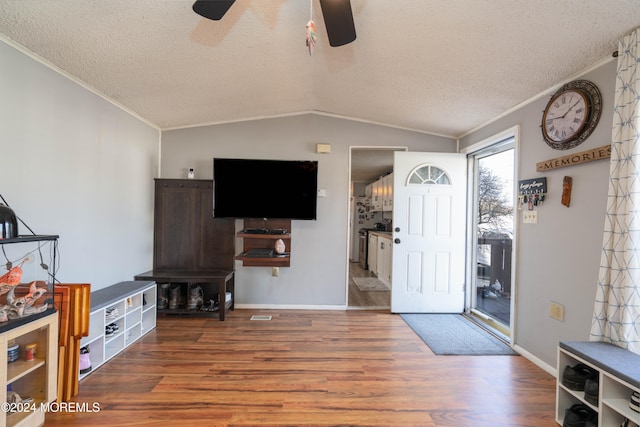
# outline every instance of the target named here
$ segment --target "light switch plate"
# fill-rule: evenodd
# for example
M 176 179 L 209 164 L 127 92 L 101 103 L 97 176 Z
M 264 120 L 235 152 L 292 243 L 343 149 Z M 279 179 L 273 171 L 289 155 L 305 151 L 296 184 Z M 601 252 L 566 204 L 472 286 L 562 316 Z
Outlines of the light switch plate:
M 528 210 L 523 212 L 523 223 L 527 223 L 534 224 L 538 222 L 538 218 L 537 211 L 535 210 Z

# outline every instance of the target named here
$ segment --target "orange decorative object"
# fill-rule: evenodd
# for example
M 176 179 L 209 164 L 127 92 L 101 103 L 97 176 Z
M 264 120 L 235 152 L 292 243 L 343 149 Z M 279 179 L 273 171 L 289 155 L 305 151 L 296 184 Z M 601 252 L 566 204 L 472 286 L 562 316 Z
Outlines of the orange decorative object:
M 563 179 L 563 190 L 561 200 L 562 205 L 568 207 L 570 206 L 572 187 L 572 178 L 566 175 Z
M 27 260 L 27 258 L 24 258 L 19 265 L 12 268 L 6 273 L 0 277 L 0 295 L 7 293 L 10 289 L 20 284 L 21 279 L 23 274 L 21 267 Z

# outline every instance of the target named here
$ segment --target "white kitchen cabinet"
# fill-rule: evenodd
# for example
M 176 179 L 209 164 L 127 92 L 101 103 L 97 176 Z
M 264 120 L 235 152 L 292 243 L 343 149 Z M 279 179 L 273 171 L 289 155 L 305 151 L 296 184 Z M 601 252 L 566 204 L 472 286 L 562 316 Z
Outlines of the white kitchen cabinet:
M 383 183 L 385 190 L 384 189 L 383 207 L 383 211 L 393 211 L 393 173 L 383 177 Z
M 392 265 L 392 244 L 391 233 L 379 231 L 369 231 L 368 256 L 369 271 L 373 273 L 382 281 L 389 286 L 391 285 Z
M 372 206 L 374 211 L 382 211 L 383 203 L 383 199 L 382 195 L 383 191 L 383 188 L 381 180 L 378 180 L 373 183 L 372 200 Z
M 392 242 L 390 237 L 386 235 L 382 234 L 378 235 L 377 254 L 377 275 L 379 280 L 390 286 L 391 284 L 392 256 Z
M 378 236 L 370 231 L 368 237 L 368 256 L 367 260 L 369 269 L 370 272 L 375 273 L 377 272 L 377 252 L 378 252 L 377 248 Z
M 366 186 L 365 194 L 368 195 L 371 201 L 371 207 L 372 211 L 392 211 L 393 207 L 393 174 L 389 174 Z

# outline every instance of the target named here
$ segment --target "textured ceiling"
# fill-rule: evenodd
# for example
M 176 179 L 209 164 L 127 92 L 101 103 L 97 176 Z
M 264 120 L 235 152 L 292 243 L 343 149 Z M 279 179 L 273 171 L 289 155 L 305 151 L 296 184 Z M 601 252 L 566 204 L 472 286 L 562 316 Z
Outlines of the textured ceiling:
M 192 0 L 0 0 L 0 35 L 36 54 L 159 128 L 164 129 L 291 114 L 312 111 L 454 137 L 458 137 L 609 56 L 617 47 L 617 39 L 640 25 L 640 2 L 636 0 L 392 0 L 351 0 L 357 34 L 356 42 L 337 48 L 329 47 L 318 0 L 238 0 L 220 22 L 205 19 L 191 11 Z M 312 57 L 305 48 L 305 29 L 311 10 L 318 27 L 318 42 Z

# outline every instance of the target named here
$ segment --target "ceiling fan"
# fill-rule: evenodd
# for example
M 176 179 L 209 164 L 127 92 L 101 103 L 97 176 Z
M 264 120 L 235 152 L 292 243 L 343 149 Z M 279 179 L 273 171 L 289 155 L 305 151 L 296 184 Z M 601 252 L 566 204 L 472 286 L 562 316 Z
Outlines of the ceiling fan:
M 328 38 L 331 46 L 336 47 L 344 45 L 353 42 L 356 38 L 355 28 L 350 0 L 319 0 L 323 15 Z M 206 18 L 214 20 L 220 20 L 233 5 L 236 0 L 197 0 L 193 5 L 194 12 Z

